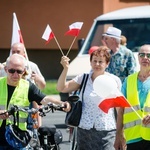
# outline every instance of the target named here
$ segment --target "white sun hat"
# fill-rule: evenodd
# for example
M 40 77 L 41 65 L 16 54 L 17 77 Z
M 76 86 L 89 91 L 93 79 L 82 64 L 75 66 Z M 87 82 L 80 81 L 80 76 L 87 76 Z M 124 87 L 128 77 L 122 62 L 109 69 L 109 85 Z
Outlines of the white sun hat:
M 121 39 L 121 30 L 117 28 L 113 27 L 108 27 L 107 31 L 103 34 L 103 36 L 107 36 L 112 37 L 117 39 Z

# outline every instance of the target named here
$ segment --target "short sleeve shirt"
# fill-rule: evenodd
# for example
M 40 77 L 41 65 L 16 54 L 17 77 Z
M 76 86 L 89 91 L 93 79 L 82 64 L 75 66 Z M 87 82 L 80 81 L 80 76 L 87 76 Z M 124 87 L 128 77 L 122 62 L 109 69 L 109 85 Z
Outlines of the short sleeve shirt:
M 126 77 L 131 74 L 135 72 L 136 70 L 136 62 L 133 52 L 124 46 L 122 46 L 120 45 L 119 51 L 114 54 L 110 50 L 111 58 L 108 68 L 105 70 L 108 71 L 110 73 L 111 73 L 119 77 L 121 79 L 122 83 Z

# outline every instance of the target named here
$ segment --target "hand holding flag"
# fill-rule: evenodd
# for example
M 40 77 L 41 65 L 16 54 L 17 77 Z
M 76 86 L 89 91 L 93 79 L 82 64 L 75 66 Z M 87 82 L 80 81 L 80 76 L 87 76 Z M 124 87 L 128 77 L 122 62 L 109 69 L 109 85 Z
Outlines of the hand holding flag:
M 52 30 L 48 24 L 42 36 L 43 39 L 47 41 L 46 43 L 47 45 L 50 41 L 51 40 L 54 38 L 63 56 L 64 56 L 64 54 L 55 36 L 53 32 L 52 31 Z
M 69 53 L 77 37 L 78 36 L 83 24 L 83 22 L 76 22 L 72 24 L 69 26 L 69 31 L 68 31 L 64 34 L 67 35 L 75 36 L 75 38 L 74 38 L 72 43 L 71 44 L 69 49 L 66 55 L 67 57 Z

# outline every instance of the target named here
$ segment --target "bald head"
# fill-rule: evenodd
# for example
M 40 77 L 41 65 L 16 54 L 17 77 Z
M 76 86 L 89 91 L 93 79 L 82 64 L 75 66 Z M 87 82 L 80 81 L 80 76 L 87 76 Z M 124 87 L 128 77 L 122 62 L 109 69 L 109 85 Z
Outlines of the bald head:
M 149 52 L 150 54 L 150 45 L 148 44 L 146 44 L 142 46 L 141 47 L 139 50 L 139 52 Z
M 20 43 L 14 43 L 11 48 L 11 53 L 14 54 L 16 53 L 21 55 L 25 57 L 25 49 L 24 44 Z

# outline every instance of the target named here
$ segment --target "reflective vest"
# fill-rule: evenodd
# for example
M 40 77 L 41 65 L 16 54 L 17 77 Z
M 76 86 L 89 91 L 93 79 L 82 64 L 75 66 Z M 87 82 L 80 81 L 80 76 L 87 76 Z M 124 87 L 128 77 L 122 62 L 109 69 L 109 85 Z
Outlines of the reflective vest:
M 11 97 L 10 101 L 8 105 L 8 109 L 7 106 L 8 93 L 7 84 L 7 80 L 5 76 L 4 78 L 0 78 L 0 109 L 3 110 L 8 110 L 12 107 L 10 106 L 16 105 L 22 107 L 20 108 L 29 107 L 28 93 L 29 87 L 29 82 L 25 80 L 21 79 L 19 82 L 18 86 L 15 89 Z M 27 123 L 26 123 L 28 115 L 27 113 L 19 111 L 19 128 L 23 130 L 26 130 Z M 10 123 L 13 124 L 13 117 L 12 115 L 6 120 L 6 124 Z M 0 120 L 0 126 L 2 125 L 2 121 L 4 120 Z
M 142 121 L 138 116 L 133 110 L 131 107 L 129 107 L 124 109 L 124 118 L 123 116 L 124 131 L 126 139 L 127 142 L 131 140 L 138 139 L 136 138 L 141 138 L 141 137 L 146 140 L 150 140 L 150 125 L 144 126 L 142 123 Z M 134 73 L 134 74 L 128 76 L 127 81 L 127 98 L 129 102 L 131 105 L 141 117 L 142 118 L 148 114 L 150 113 L 150 91 L 148 94 L 143 108 L 141 111 L 140 105 L 138 93 L 137 84 L 137 79 L 138 73 Z

